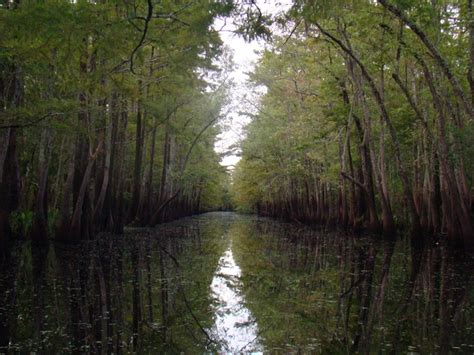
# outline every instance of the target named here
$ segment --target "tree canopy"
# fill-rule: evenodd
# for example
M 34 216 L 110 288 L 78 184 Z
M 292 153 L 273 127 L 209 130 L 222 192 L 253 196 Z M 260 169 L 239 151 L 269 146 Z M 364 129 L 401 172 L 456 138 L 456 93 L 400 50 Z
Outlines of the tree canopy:
M 228 77 L 229 57 L 213 24 L 217 17 L 227 17 L 246 9 L 249 17 L 255 11 L 250 4 L 230 1 L 98 1 L 5 1 L 0 4 L 0 91 L 0 133 L 2 137 L 0 151 L 0 237 L 3 246 L 8 240 L 23 236 L 41 242 L 49 234 L 63 240 L 89 239 L 99 231 L 121 231 L 125 224 L 151 225 L 195 212 L 225 207 L 222 197 L 228 189 L 227 173 L 219 163 L 220 157 L 214 150 L 214 143 L 219 132 L 218 120 L 225 113 L 226 93 L 232 84 Z M 235 18 L 243 31 L 246 24 L 244 17 Z
M 471 244 L 474 239 L 472 219 L 473 203 L 473 115 L 474 91 L 472 68 L 474 59 L 474 34 L 471 2 L 446 1 L 434 2 L 378 0 L 374 1 L 295 1 L 289 12 L 279 21 L 286 28 L 264 53 L 253 75 L 254 82 L 266 88 L 258 113 L 248 127 L 235 177 L 236 200 L 241 209 L 295 220 L 344 225 L 359 229 L 383 230 L 390 235 L 400 225 L 412 226 L 414 232 L 445 233 L 456 242 Z

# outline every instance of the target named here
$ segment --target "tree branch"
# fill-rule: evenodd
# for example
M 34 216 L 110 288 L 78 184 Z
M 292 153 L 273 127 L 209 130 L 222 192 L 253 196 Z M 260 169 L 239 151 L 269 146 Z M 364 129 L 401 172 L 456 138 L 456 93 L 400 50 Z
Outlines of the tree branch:
M 147 0 L 148 6 L 147 18 L 146 16 L 145 21 L 143 32 L 141 38 L 139 42 L 132 52 L 130 58 L 130 71 L 134 74 L 135 74 L 134 67 L 133 69 L 134 61 L 134 57 L 136 53 L 144 43 L 148 30 L 149 22 L 151 21 L 153 14 L 153 7 L 152 0 Z
M 367 190 L 365 186 L 357 180 L 351 176 L 342 171 L 341 170 L 340 174 L 342 177 L 350 181 L 356 185 L 364 191 L 367 192 Z
M 431 42 L 423 31 L 398 8 L 391 4 L 389 4 L 387 0 L 377 0 L 382 6 L 388 10 L 398 18 L 416 34 L 426 47 L 434 58 L 436 62 L 441 68 L 443 72 L 452 86 L 456 95 L 461 102 L 464 109 L 472 120 L 473 114 L 473 110 L 467 99 L 461 86 L 444 59 L 436 48 Z
M 22 128 L 36 125 L 37 124 L 42 121 L 51 116 L 64 114 L 63 113 L 57 112 L 50 112 L 35 120 L 25 123 L 21 124 L 21 123 L 14 124 L 0 125 L 0 129 L 20 128 Z

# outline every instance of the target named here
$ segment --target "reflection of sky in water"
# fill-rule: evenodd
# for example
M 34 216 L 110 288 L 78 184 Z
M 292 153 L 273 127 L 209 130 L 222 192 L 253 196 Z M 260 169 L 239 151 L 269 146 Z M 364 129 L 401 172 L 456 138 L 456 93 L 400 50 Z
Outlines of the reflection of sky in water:
M 215 323 L 212 329 L 213 336 L 221 345 L 221 350 L 229 352 L 254 352 L 261 351 L 261 347 L 258 341 L 258 327 L 249 309 L 245 307 L 243 296 L 239 292 L 241 272 L 240 268 L 236 263 L 234 259 L 231 247 L 220 258 L 219 263 L 211 284 L 212 295 L 215 300 Z

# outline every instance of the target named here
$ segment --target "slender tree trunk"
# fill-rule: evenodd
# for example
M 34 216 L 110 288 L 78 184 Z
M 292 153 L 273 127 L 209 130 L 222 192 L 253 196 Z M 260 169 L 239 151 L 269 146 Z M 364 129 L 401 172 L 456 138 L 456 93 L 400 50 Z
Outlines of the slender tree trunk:
M 163 163 L 161 176 L 160 187 L 159 199 L 158 199 L 160 206 L 165 202 L 167 198 L 168 178 L 168 173 L 170 162 L 170 147 L 171 143 L 169 131 L 169 127 L 167 125 L 165 133 L 163 151 Z M 159 221 L 159 219 L 154 220 L 156 221 L 152 221 L 153 224 Z M 161 218 L 158 215 L 157 218 Z M 162 213 L 163 211 L 159 212 Z
M 363 211 L 366 207 L 368 219 L 368 227 L 372 230 L 378 230 L 379 224 L 375 202 L 374 188 L 373 186 L 372 163 L 368 147 L 368 140 L 369 133 L 366 127 L 362 128 L 361 120 L 352 112 L 353 108 L 353 103 L 350 102 L 349 96 L 345 84 L 341 85 L 343 95 L 343 99 L 346 105 L 350 108 L 352 117 L 354 121 L 359 138 L 360 145 L 359 146 L 361 161 L 362 182 L 357 186 L 361 188 L 361 192 L 359 202 L 362 206 L 358 208 L 359 212 Z M 357 93 L 357 98 L 360 98 L 359 91 L 360 87 L 359 82 L 354 71 L 353 63 L 349 58 L 346 62 L 348 72 L 352 79 L 355 85 Z M 352 185 L 355 181 L 354 177 L 352 174 Z
M 117 149 L 117 167 L 115 176 L 116 180 L 114 184 L 117 188 L 114 190 L 113 207 L 113 218 L 114 226 L 113 224 L 114 233 L 119 234 L 123 234 L 124 218 L 124 169 L 125 144 L 126 136 L 126 131 L 128 123 L 128 109 L 127 100 L 122 100 L 121 111 L 121 121 L 120 134 L 118 134 L 118 139 L 119 143 Z
M 21 191 L 20 184 L 20 173 L 17 152 L 17 133 L 15 128 L 11 128 L 8 139 L 5 143 L 6 145 L 6 154 L 0 186 L 0 208 L 0 250 L 4 251 L 6 249 L 8 241 L 10 240 L 12 235 L 9 220 L 11 213 L 19 207 Z
M 71 213 L 72 199 L 73 186 L 75 173 L 76 158 L 75 149 L 76 143 L 73 138 L 71 141 L 71 150 L 68 168 L 68 172 L 66 181 L 63 190 L 62 202 L 61 202 L 59 223 L 58 224 L 56 234 L 56 238 L 62 241 L 67 242 L 72 241 L 69 231 Z
M 421 229 L 419 217 L 416 208 L 412 193 L 408 175 L 405 167 L 401 160 L 401 149 L 397 133 L 392 123 L 384 102 L 379 90 L 378 90 L 372 77 L 369 73 L 364 65 L 354 53 L 352 49 L 344 44 L 338 39 L 322 28 L 316 21 L 315 24 L 324 35 L 329 38 L 339 46 L 341 50 L 351 57 L 361 70 L 363 76 L 367 82 L 378 107 L 381 115 L 387 126 L 389 131 L 394 148 L 395 156 L 400 177 L 401 177 L 404 194 L 410 210 L 412 219 L 412 229 L 413 235 L 418 235 Z
M 97 202 L 96 201 L 95 208 L 93 214 L 93 220 L 95 225 L 102 231 L 105 227 L 107 222 L 107 218 L 108 214 L 103 209 L 107 193 L 109 188 L 110 172 L 112 152 L 112 145 L 113 143 L 112 138 L 114 130 L 114 119 L 111 117 L 108 124 L 106 128 L 105 149 L 105 157 L 103 173 L 103 178 Z
M 461 195 L 456 182 L 455 174 L 449 160 L 449 148 L 447 139 L 446 126 L 445 110 L 435 86 L 434 80 L 428 68 L 425 63 L 421 61 L 420 63 L 423 67 L 425 77 L 430 89 L 433 100 L 433 105 L 438 116 L 439 148 L 440 178 L 440 185 L 443 213 L 444 226 L 448 234 L 453 240 L 462 239 L 466 247 L 472 247 L 474 240 L 474 231 L 469 213 L 469 209 Z
M 118 95 L 114 92 L 111 99 L 111 107 L 110 112 L 112 129 L 110 138 L 111 142 L 110 151 L 110 155 L 109 180 L 105 195 L 104 205 L 102 214 L 102 218 L 104 222 L 104 228 L 106 231 L 113 232 L 115 223 L 114 218 L 114 201 L 115 191 L 117 188 L 117 179 L 113 178 L 117 173 L 118 159 L 119 161 L 118 153 L 120 145 L 120 115 L 118 105 Z
M 44 128 L 42 134 L 39 152 L 38 163 L 38 178 L 39 182 L 35 205 L 34 216 L 31 234 L 31 238 L 34 243 L 44 243 L 47 241 L 48 227 L 48 202 L 47 198 L 48 180 L 48 175 L 50 155 L 50 141 L 51 141 L 49 128 Z
M 157 126 L 157 122 L 156 117 L 153 117 L 153 127 L 151 140 L 150 151 L 150 159 L 148 171 L 148 175 L 146 195 L 146 200 L 144 209 L 144 213 L 142 221 L 142 224 L 146 224 L 148 222 L 151 215 L 152 204 L 153 192 L 153 178 L 154 172 L 155 154 L 156 140 Z
M 363 164 L 364 182 L 364 192 L 366 196 L 368 210 L 369 224 L 369 229 L 374 230 L 378 230 L 380 223 L 377 215 L 374 188 L 374 180 L 377 184 L 377 180 L 373 175 L 376 171 L 373 166 L 375 157 L 373 153 L 371 155 L 371 120 L 362 86 L 362 81 L 354 67 L 353 62 L 349 57 L 348 62 L 349 74 L 351 75 L 356 91 L 355 95 L 359 104 L 362 106 L 364 115 L 363 124 L 363 129 L 362 127 L 360 118 L 354 117 L 356 125 L 361 136 L 361 156 Z
M 6 128 L 7 133 L 4 133 L 5 140 L 1 142 L 0 167 L 0 248 L 0 254 L 3 254 L 12 235 L 12 233 L 9 219 L 12 212 L 19 208 L 21 196 L 21 183 L 17 147 L 17 127 Z M 5 109 L 20 107 L 23 99 L 23 85 L 20 79 L 21 75 L 19 69 L 8 63 L 4 63 L 0 75 L 0 113 L 4 113 Z
M 348 220 L 347 199 L 345 181 L 343 177 L 339 175 L 338 203 L 338 217 L 341 224 L 347 226 Z M 345 151 L 347 148 L 347 139 L 344 138 L 347 134 L 347 131 L 343 138 L 343 131 L 341 130 L 339 137 L 339 159 L 341 172 L 346 170 L 345 165 Z M 346 131 L 350 130 L 346 127 Z
M 2 183 L 3 177 L 4 166 L 6 159 L 8 151 L 11 128 L 7 127 L 8 128 L 0 129 L 0 143 L 1 141 L 0 150 L 0 184 Z
M 358 216 L 357 213 L 356 197 L 355 186 L 354 182 L 351 181 L 349 190 L 350 192 L 350 201 L 349 218 L 350 224 L 353 228 L 357 228 L 357 224 L 356 226 Z M 351 151 L 350 136 L 350 128 L 347 135 L 347 151 L 349 167 L 351 176 L 355 176 L 354 171 L 352 155 Z
M 84 226 L 82 217 L 83 207 L 86 202 L 87 194 L 87 190 L 91 179 L 92 173 L 92 169 L 95 161 L 99 153 L 103 143 L 101 141 L 97 147 L 95 152 L 89 157 L 87 165 L 80 188 L 77 197 L 75 205 L 74 211 L 71 222 L 71 234 L 74 240 L 84 239 L 87 235 L 84 230 L 90 226 Z
M 144 142 L 144 124 L 142 114 L 142 105 L 141 100 L 138 100 L 136 104 L 137 108 L 137 126 L 136 131 L 135 154 L 135 162 L 133 180 L 133 186 L 131 206 L 130 207 L 129 220 L 133 221 L 137 216 L 140 198 L 140 192 L 142 169 L 142 165 Z M 141 89 L 142 83 L 139 79 L 138 85 L 140 89 L 140 97 L 141 95 Z
M 60 149 L 58 160 L 58 166 L 55 181 L 53 185 L 52 191 L 54 195 L 52 203 L 52 210 L 56 210 L 58 206 L 58 202 L 61 196 L 61 180 L 63 173 L 64 153 L 67 152 L 65 148 L 66 137 L 64 135 L 61 140 Z

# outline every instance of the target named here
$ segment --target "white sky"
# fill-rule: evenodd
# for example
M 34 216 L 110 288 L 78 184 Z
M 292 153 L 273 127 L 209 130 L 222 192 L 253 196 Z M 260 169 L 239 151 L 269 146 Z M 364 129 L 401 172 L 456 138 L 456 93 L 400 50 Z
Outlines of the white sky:
M 227 116 L 223 123 L 224 127 L 223 131 L 218 137 L 215 148 L 218 153 L 222 153 L 228 151 L 230 147 L 235 146 L 242 137 L 244 126 L 249 123 L 249 117 L 238 113 L 241 112 L 255 112 L 254 105 L 258 105 L 258 89 L 250 86 L 248 81 L 249 77 L 246 73 L 251 73 L 259 56 L 258 52 L 263 50 L 265 46 L 265 41 L 256 41 L 246 42 L 239 36 L 231 32 L 236 29 L 231 23 L 232 19 L 218 19 L 213 26 L 217 29 L 221 29 L 220 35 L 224 45 L 231 49 L 235 67 L 231 75 L 236 87 L 232 91 Z M 275 14 L 279 12 L 284 11 L 291 6 L 291 0 L 284 1 L 266 0 L 257 0 L 256 3 L 264 14 Z M 237 156 L 233 154 L 224 157 L 221 164 L 232 169 L 235 164 L 241 159 Z

